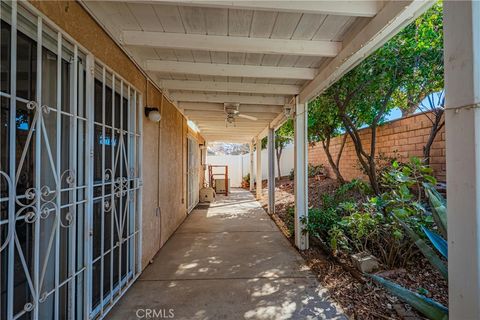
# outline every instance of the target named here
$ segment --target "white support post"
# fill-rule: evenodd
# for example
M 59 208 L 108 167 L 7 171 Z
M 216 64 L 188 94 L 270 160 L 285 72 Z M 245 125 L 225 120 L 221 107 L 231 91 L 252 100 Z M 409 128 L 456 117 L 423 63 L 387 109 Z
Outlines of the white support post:
M 446 98 L 445 120 L 446 124 L 446 148 L 448 213 L 448 236 L 449 302 L 449 319 L 480 319 L 480 182 L 480 19 L 480 1 L 444 1 L 445 78 Z
M 294 223 L 295 235 L 295 244 L 299 250 L 305 250 L 309 248 L 308 234 L 303 232 L 304 226 L 303 220 L 308 218 L 308 180 L 307 173 L 308 163 L 307 118 L 307 104 L 299 104 L 299 98 L 297 95 L 296 99 L 296 103 L 294 123 L 294 183 L 295 205 Z
M 250 177 L 249 184 L 249 190 L 252 191 L 254 190 L 254 148 L 253 141 L 249 143 L 250 151 L 250 166 L 249 173 Z
M 268 141 L 267 145 L 268 161 L 268 212 L 271 214 L 275 213 L 275 128 L 268 128 Z
M 262 169 L 261 150 L 262 150 L 261 143 L 261 139 L 257 138 L 256 141 L 256 199 L 259 200 L 262 198 Z

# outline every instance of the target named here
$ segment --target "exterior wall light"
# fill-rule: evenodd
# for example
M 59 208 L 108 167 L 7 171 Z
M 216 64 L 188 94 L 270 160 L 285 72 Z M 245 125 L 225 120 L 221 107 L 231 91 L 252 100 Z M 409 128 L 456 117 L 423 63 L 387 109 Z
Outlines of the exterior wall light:
M 150 121 L 155 122 L 159 122 L 161 119 L 161 115 L 157 108 L 153 107 L 145 107 L 144 112 L 145 110 L 145 115 Z
M 293 116 L 293 106 L 289 105 L 285 105 L 284 108 L 284 114 L 287 119 L 291 119 Z

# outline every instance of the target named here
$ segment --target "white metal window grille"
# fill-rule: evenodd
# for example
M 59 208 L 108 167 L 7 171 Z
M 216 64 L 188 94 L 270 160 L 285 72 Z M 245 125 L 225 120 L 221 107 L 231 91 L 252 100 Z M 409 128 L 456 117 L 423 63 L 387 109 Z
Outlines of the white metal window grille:
M 139 118 L 141 117 L 137 93 L 129 84 L 98 62 L 95 66 L 94 95 L 93 178 L 93 202 L 92 283 L 92 317 L 104 314 L 106 308 L 112 305 L 125 289 L 133 282 L 140 271 L 140 252 L 138 252 L 140 241 L 139 201 L 140 197 L 140 160 L 139 156 L 140 136 Z
M 188 185 L 187 183 L 188 193 L 188 213 L 198 204 L 199 200 L 199 167 L 200 163 L 199 146 L 197 141 L 193 137 L 188 137 L 187 144 L 187 177 Z
M 141 97 L 136 90 L 101 63 L 26 2 L 1 2 L 0 11 L 0 203 L 0 319 L 74 319 L 101 318 L 121 296 L 141 271 L 141 170 L 140 166 L 141 136 Z M 100 77 L 93 72 L 100 69 Z

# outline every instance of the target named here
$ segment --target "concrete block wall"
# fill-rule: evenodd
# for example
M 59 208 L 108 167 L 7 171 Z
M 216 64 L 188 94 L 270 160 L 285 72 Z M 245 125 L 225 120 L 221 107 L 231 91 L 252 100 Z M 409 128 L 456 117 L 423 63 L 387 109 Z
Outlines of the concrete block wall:
M 423 154 L 423 148 L 428 139 L 432 125 L 428 117 L 432 115 L 428 113 L 421 113 L 389 122 L 377 128 L 377 135 L 376 152 L 377 156 L 381 154 L 387 157 L 395 157 L 401 161 L 405 161 L 414 156 L 422 158 Z M 347 181 L 356 178 L 365 178 L 360 169 L 360 165 L 355 150 L 354 145 L 349 136 L 347 139 L 340 162 L 340 170 L 343 176 Z M 445 181 L 446 173 L 445 132 L 443 128 L 437 135 L 431 148 L 431 156 L 430 163 L 436 177 L 440 181 Z M 334 177 L 321 143 L 318 143 L 309 147 L 309 162 L 313 164 L 324 164 L 329 171 L 330 176 Z M 364 148 L 369 152 L 371 128 L 361 129 L 360 134 Z M 339 150 L 343 136 L 332 138 L 330 149 L 333 156 L 335 158 Z

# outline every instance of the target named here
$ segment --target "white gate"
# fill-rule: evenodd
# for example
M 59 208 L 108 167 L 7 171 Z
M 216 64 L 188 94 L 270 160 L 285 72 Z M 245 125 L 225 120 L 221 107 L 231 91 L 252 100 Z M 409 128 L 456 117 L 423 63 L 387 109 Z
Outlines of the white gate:
M 114 74 L 41 15 L 27 3 L 1 1 L 0 92 L 0 280 L 0 319 L 84 319 L 103 316 L 104 312 L 115 303 L 140 272 L 140 201 L 141 183 L 140 160 L 141 134 L 140 97 L 136 90 Z
M 188 151 L 187 156 L 187 163 L 188 197 L 188 213 L 198 204 L 199 200 L 199 167 L 200 163 L 199 146 L 197 141 L 193 137 L 188 137 L 187 142 L 188 146 L 187 147 Z

